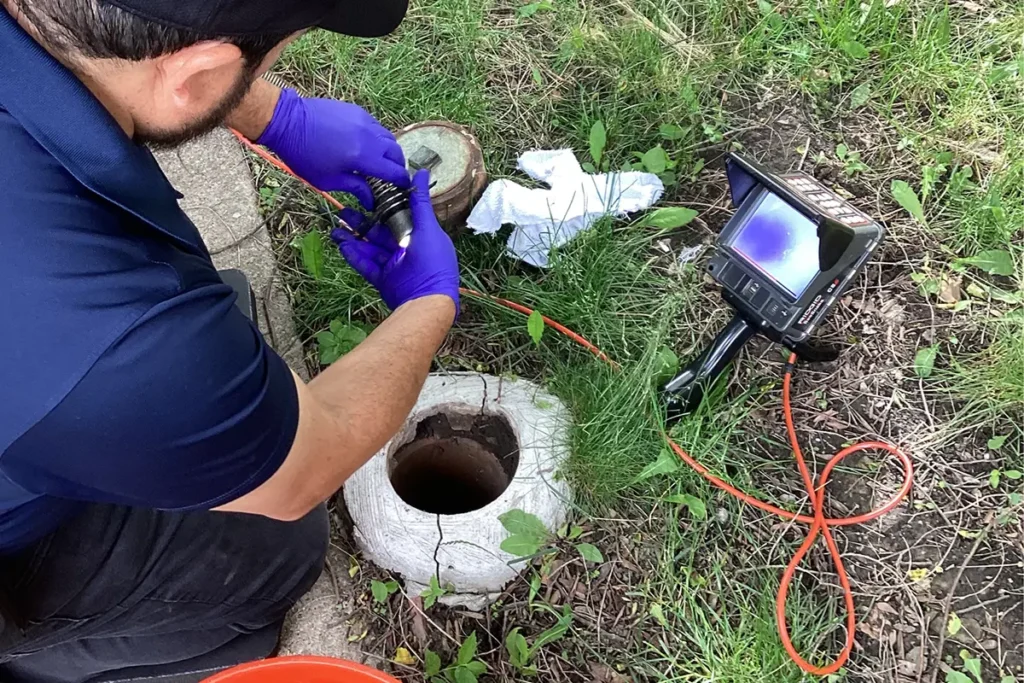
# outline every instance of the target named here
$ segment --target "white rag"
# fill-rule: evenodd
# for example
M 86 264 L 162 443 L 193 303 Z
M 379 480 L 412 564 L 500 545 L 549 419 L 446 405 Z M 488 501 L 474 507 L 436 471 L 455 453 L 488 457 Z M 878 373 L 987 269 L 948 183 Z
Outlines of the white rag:
M 566 243 L 578 233 L 589 228 L 598 218 L 609 214 L 621 216 L 648 208 L 658 201 L 664 191 L 663 183 L 656 175 L 642 172 L 621 172 L 602 174 L 588 174 L 581 167 L 571 149 L 556 150 L 536 150 L 523 153 L 518 160 L 518 168 L 532 178 L 546 184 L 550 189 L 528 188 L 509 180 L 497 180 L 489 185 L 467 219 L 467 226 L 479 233 L 495 233 L 504 224 L 516 225 L 507 245 L 512 254 L 529 264 L 539 267 L 547 267 L 550 250 Z

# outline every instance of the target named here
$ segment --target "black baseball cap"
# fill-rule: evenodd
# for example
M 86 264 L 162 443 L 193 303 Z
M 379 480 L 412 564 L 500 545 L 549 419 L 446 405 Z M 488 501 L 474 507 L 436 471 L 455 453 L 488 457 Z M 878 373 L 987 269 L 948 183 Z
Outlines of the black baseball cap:
M 408 0 L 99 0 L 142 18 L 177 28 L 227 37 L 286 34 L 314 27 L 357 37 L 380 37 L 393 31 L 402 22 L 408 7 Z

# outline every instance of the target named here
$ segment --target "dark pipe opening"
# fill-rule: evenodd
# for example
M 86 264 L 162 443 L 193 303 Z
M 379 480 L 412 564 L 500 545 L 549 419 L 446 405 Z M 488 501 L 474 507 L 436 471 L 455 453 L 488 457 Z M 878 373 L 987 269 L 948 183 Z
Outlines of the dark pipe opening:
M 515 474 L 519 459 L 518 445 L 511 427 L 503 417 L 494 415 L 448 415 L 441 413 L 426 418 L 417 424 L 414 438 L 397 449 L 389 459 L 389 473 L 392 486 L 403 501 L 420 510 L 435 514 L 460 514 L 479 509 L 494 501 L 505 491 Z

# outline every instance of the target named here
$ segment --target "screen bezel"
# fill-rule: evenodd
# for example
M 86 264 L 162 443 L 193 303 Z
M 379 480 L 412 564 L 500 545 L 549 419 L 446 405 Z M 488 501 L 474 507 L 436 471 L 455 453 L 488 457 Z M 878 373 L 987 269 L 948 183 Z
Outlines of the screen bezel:
M 736 248 L 734 244 L 747 226 L 753 215 L 769 195 L 776 197 L 800 215 L 810 221 L 816 228 L 821 224 L 808 216 L 796 206 L 787 200 L 787 196 L 774 192 L 760 182 L 757 187 L 748 192 L 741 206 L 729 223 L 729 231 L 720 235 L 720 246 L 726 248 L 732 257 L 751 268 L 770 282 L 780 295 L 784 296 L 791 303 L 796 302 L 806 295 L 822 272 L 819 265 L 818 274 L 811 278 L 799 294 L 794 293 L 775 276 L 770 273 L 761 265 Z

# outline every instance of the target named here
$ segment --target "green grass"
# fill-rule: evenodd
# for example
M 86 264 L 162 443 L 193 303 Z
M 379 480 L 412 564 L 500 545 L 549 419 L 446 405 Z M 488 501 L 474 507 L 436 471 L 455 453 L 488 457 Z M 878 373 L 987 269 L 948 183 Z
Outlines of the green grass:
M 732 521 L 724 524 L 695 524 L 685 511 L 671 510 L 664 521 L 665 534 L 657 573 L 641 588 L 650 605 L 659 605 L 666 621 L 662 638 L 651 639 L 638 670 L 656 680 L 687 682 L 709 680 L 743 683 L 758 681 L 789 683 L 805 680 L 779 645 L 774 615 L 775 580 L 772 572 L 756 569 L 736 572 L 735 553 L 764 545 L 750 531 L 734 501 L 721 500 Z M 822 648 L 822 657 L 828 657 L 823 637 L 833 632 L 840 619 L 833 609 L 834 604 L 796 586 L 789 596 L 790 629 L 795 644 L 804 651 Z M 772 555 L 770 550 L 756 560 L 783 563 L 787 558 Z
M 985 403 L 994 413 L 1001 413 L 1007 417 L 1020 417 L 1021 408 L 1024 404 L 1024 318 L 1019 312 L 986 325 L 987 329 L 995 338 L 984 350 L 953 364 L 956 375 L 953 381 L 954 389 L 962 398 L 972 402 Z
M 614 229 L 611 221 L 602 221 L 554 256 L 549 273 L 505 273 L 502 285 L 486 287 L 470 274 L 470 285 L 525 304 L 567 326 L 598 346 L 622 366 L 618 372 L 552 329 L 546 329 L 538 346 L 528 338 L 525 316 L 486 302 L 470 300 L 466 303 L 468 320 L 454 333 L 472 345 L 497 345 L 506 352 L 491 361 L 487 370 L 497 373 L 525 373 L 544 382 L 569 405 L 575 416 L 572 431 L 572 455 L 567 471 L 584 500 L 607 502 L 628 489 L 634 477 L 659 449 L 655 377 L 659 363 L 658 352 L 670 343 L 673 324 L 687 305 L 690 270 L 671 274 L 649 258 L 653 232 L 635 228 Z
M 978 326 L 978 332 L 986 336 L 981 349 L 960 354 L 954 345 L 949 348 L 950 358 L 948 366 L 939 372 L 935 388 L 938 392 L 955 398 L 961 404 L 953 422 L 956 427 L 976 425 L 982 427 L 982 435 L 988 437 L 1000 435 L 1008 437 L 1005 446 L 999 450 L 1011 467 L 1024 467 L 1024 314 L 1019 310 L 995 321 L 986 321 Z
M 393 128 L 438 117 L 469 125 L 480 139 L 492 177 L 515 176 L 515 157 L 529 148 L 569 146 L 586 162 L 590 126 L 601 119 L 608 130 L 607 156 L 614 169 L 658 143 L 679 163 L 681 183 L 670 188 L 664 201 L 708 210 L 718 196 L 695 198 L 689 175 L 698 160 L 744 144 L 746 130 L 761 123 L 760 102 L 785 102 L 827 146 L 843 142 L 860 151 L 870 170 L 857 179 L 877 194 L 876 207 L 891 221 L 890 236 L 915 270 L 955 273 L 957 259 L 989 249 L 1007 249 L 1020 264 L 1024 240 L 1024 4 L 1002 0 L 977 5 L 936 0 L 598 0 L 592 3 L 558 0 L 528 16 L 519 16 L 525 1 L 423 0 L 395 36 L 368 42 L 312 32 L 289 49 L 280 67 L 282 74 L 311 93 L 357 101 Z M 648 582 L 638 588 L 640 623 L 652 636 L 645 650 L 614 654 L 632 671 L 656 681 L 803 681 L 784 653 L 775 632 L 773 599 L 779 571 L 793 549 L 755 515 L 712 490 L 688 470 L 641 480 L 638 476 L 662 449 L 654 375 L 663 369 L 663 348 L 673 348 L 686 358 L 724 315 L 693 268 L 680 268 L 653 246 L 662 236 L 643 228 L 604 221 L 557 253 L 548 271 L 525 268 L 506 257 L 499 237 L 465 236 L 457 241 L 465 285 L 527 304 L 586 336 L 622 365 L 616 372 L 549 329 L 534 346 L 523 316 L 481 301 L 466 300 L 463 318 L 439 362 L 447 368 L 525 376 L 545 384 L 566 402 L 574 416 L 571 459 L 566 472 L 588 513 L 609 505 L 638 515 L 651 509 L 660 521 Z M 1024 416 L 1024 331 L 1017 305 L 977 298 L 962 336 L 966 344 L 938 338 L 956 357 L 942 360 L 928 389 L 956 402 L 962 418 L 990 432 L 1008 429 Z M 673 434 L 713 469 L 753 492 L 766 470 L 795 478 L 786 459 L 768 460 L 753 443 L 764 435 L 743 433 L 746 415 L 778 405 L 776 367 L 766 367 L 762 385 L 713 397 L 705 410 L 679 424 Z M 329 249 L 321 279 L 295 276 L 292 283 L 300 329 L 310 337 L 334 319 L 377 322 L 385 313 L 373 292 Z M 800 647 L 825 658 L 838 647 L 836 602 L 797 585 L 789 609 Z M 675 492 L 689 492 L 728 512 L 728 523 L 692 522 L 660 500 Z M 909 181 L 922 196 L 928 227 L 915 226 L 889 199 L 889 183 L 897 178 Z M 994 277 L 972 270 L 969 279 L 1011 293 L 1022 288 L 1020 267 L 1014 277 Z M 307 206 L 304 228 L 324 229 L 323 209 Z M 711 231 L 692 223 L 683 236 L 688 244 L 710 239 Z M 672 628 L 662 629 L 643 612 L 658 604 Z M 930 174 L 937 178 L 925 193 L 921 177 Z M 761 158 L 768 149 L 755 146 L 746 150 Z M 780 457 L 789 449 L 769 444 Z M 704 170 L 698 185 L 714 179 Z M 673 125 L 671 140 L 659 131 Z

